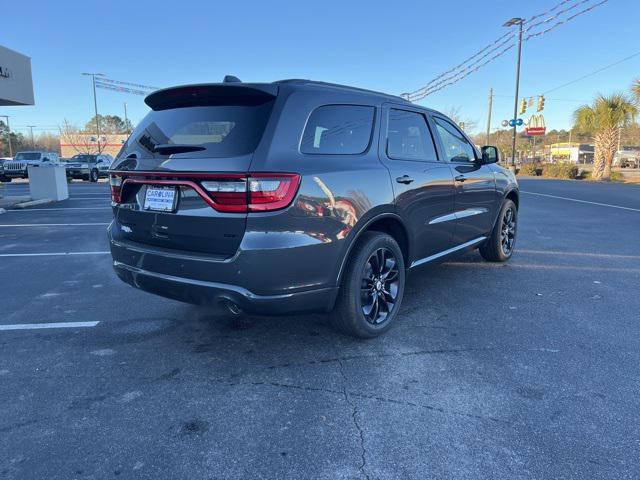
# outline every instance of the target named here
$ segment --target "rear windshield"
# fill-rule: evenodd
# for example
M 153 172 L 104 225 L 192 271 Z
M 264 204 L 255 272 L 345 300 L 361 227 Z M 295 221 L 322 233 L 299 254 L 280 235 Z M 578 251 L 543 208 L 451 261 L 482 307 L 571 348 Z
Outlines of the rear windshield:
M 138 158 L 163 157 L 169 154 L 153 152 L 156 146 L 170 144 L 202 147 L 202 149 L 181 153 L 174 153 L 173 157 L 229 157 L 246 155 L 254 152 L 263 134 L 273 106 L 273 100 L 257 105 L 229 105 L 184 107 L 150 112 L 137 127 L 125 145 L 120 157 L 135 154 Z

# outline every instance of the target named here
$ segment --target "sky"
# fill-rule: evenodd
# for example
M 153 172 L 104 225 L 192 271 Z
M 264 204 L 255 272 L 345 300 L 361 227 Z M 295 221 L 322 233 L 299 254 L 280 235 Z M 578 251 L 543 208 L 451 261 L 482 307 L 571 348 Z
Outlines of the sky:
M 112 79 L 160 87 L 182 84 L 220 81 L 227 73 L 249 82 L 267 82 L 287 78 L 304 78 L 346 84 L 395 94 L 415 90 L 504 34 L 503 22 L 514 16 L 528 18 L 551 8 L 562 0 L 508 1 L 504 0 L 396 1 L 232 1 L 82 1 L 4 1 L 0 44 L 31 57 L 36 105 L 25 107 L 0 107 L 0 115 L 10 115 L 12 129 L 27 133 L 26 125 L 36 125 L 35 133 L 56 129 L 66 119 L 80 126 L 93 117 L 92 81 L 81 72 L 102 72 Z M 536 96 L 640 51 L 640 0 L 610 0 L 602 6 L 523 45 L 521 83 L 521 96 Z M 495 92 L 492 130 L 499 128 L 502 120 L 512 117 L 516 53 L 513 49 L 475 73 L 417 103 L 445 112 L 457 109 L 464 120 L 477 123 L 476 131 L 486 130 L 488 88 Z M 545 116 L 548 129 L 570 128 L 573 110 L 600 94 L 628 90 L 634 79 L 640 77 L 640 54 L 626 62 L 546 95 Z M 124 116 L 124 101 L 134 125 L 149 111 L 140 96 L 97 90 L 99 113 Z M 599 0 L 589 0 L 584 7 Z

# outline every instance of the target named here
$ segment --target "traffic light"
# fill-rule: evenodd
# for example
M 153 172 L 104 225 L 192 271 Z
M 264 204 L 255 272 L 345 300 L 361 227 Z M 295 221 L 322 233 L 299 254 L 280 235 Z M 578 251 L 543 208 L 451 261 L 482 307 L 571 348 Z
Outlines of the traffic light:
M 544 109 L 545 99 L 544 95 L 540 95 L 538 96 L 537 105 L 537 111 L 540 112 Z
M 523 98 L 521 101 L 520 108 L 519 114 L 524 114 L 526 111 L 527 107 L 527 103 L 526 99 Z

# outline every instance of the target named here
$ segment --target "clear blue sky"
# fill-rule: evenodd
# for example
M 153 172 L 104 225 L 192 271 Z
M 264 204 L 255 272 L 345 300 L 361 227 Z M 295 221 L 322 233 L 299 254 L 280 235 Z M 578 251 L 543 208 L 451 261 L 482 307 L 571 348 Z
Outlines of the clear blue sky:
M 26 124 L 53 129 L 65 119 L 82 125 L 94 114 L 90 79 L 79 74 L 84 71 L 99 71 L 114 79 L 162 87 L 183 83 L 220 81 L 225 74 L 233 74 L 246 81 L 269 81 L 285 78 L 306 78 L 343 83 L 397 94 L 417 88 L 503 34 L 503 22 L 513 16 L 526 17 L 546 10 L 561 0 L 514 1 L 498 0 L 423 1 L 282 1 L 229 2 L 217 1 L 57 1 L 37 2 L 7 0 L 2 7 L 2 45 L 31 56 L 36 103 L 35 107 L 0 107 L 0 114 L 10 114 L 12 126 L 26 133 Z M 608 3 L 542 37 L 524 44 L 521 91 L 523 95 L 536 95 L 640 50 L 640 2 L 636 0 L 612 0 Z M 493 129 L 512 112 L 515 68 L 515 49 L 476 73 L 419 103 L 444 111 L 458 106 L 463 117 L 477 121 L 479 130 L 485 130 L 488 87 L 495 89 Z M 598 94 L 628 89 L 633 79 L 640 76 L 640 56 L 547 96 L 545 113 L 548 128 L 568 128 L 573 110 Z M 128 102 L 130 119 L 137 123 L 146 113 L 143 97 L 98 90 L 99 113 L 123 115 L 123 102 Z

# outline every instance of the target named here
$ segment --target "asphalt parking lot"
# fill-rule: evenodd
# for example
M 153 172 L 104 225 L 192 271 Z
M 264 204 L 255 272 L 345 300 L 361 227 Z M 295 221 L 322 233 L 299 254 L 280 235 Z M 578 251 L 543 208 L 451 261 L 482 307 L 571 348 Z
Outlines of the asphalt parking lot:
M 411 273 L 399 324 L 384 337 L 361 342 L 333 333 L 321 315 L 233 319 L 221 313 L 152 296 L 123 285 L 112 272 L 105 233 L 110 217 L 107 184 L 74 183 L 70 186 L 71 198 L 59 204 L 0 214 L 0 479 L 186 478 L 191 479 L 366 479 L 425 478 L 629 479 L 640 478 L 640 186 L 523 179 L 517 252 L 507 265 L 485 264 L 477 253 Z M 85 327 L 15 330 L 8 325 L 83 322 Z M 24 184 L 7 185 L 7 193 L 19 194 Z

